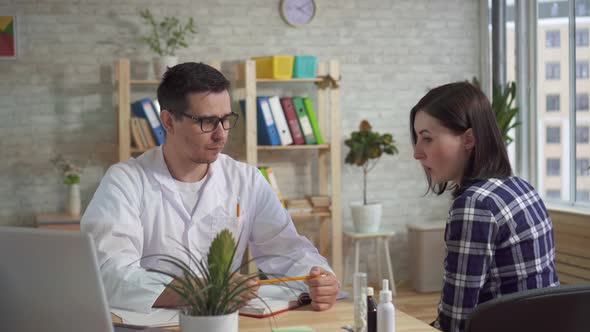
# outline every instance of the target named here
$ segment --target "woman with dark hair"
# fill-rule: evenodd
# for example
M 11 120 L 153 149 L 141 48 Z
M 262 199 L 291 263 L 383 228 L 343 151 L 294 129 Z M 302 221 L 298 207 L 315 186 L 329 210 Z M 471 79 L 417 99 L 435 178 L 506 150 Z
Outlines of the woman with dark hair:
M 503 295 L 529 289 L 555 286 L 559 285 L 554 262 L 554 239 L 551 220 L 541 199 L 533 187 L 522 179 L 513 175 L 502 136 L 497 126 L 490 103 L 481 90 L 468 83 L 451 83 L 430 90 L 411 111 L 410 119 L 414 157 L 421 162 L 427 176 L 429 189 L 438 195 L 452 189 L 453 200 L 445 230 L 446 254 L 444 265 L 444 283 L 438 310 L 438 316 L 434 326 L 445 331 L 463 331 L 467 317 L 477 305 Z

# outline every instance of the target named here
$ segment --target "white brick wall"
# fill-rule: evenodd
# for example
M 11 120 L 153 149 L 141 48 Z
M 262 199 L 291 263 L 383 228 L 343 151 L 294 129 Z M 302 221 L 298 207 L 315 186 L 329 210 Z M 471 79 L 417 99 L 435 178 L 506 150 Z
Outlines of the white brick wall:
M 84 203 L 89 200 L 106 168 L 115 161 L 115 123 L 112 64 L 119 57 L 125 56 L 145 65 L 153 58 L 147 47 L 138 42 L 139 36 L 147 31 L 138 14 L 139 9 L 149 8 L 157 15 L 190 15 L 195 18 L 198 32 L 190 48 L 179 51 L 181 61 L 220 59 L 234 61 L 252 56 L 281 53 L 316 54 L 320 59 L 339 58 L 342 65 L 342 139 L 365 118 L 372 122 L 376 131 L 393 133 L 400 151 L 399 155 L 384 158 L 369 177 L 369 199 L 384 202 L 384 224 L 398 230 L 399 234 L 391 244 L 398 277 L 404 277 L 407 270 L 405 224 L 418 220 L 444 219 L 448 205 L 448 198 L 421 197 L 426 187 L 422 171 L 412 157 L 408 123 L 409 110 L 428 89 L 442 83 L 469 78 L 478 73 L 478 0 L 362 0 L 318 1 L 319 11 L 311 25 L 301 29 L 291 28 L 282 21 L 278 12 L 278 0 L 227 0 L 205 1 L 170 0 L 164 3 L 156 1 L 70 0 L 0 0 L 0 12 L 8 9 L 20 15 L 20 55 L 18 61 L 0 61 L 0 225 L 31 225 L 35 213 L 58 210 L 64 205 L 65 191 L 57 172 L 48 161 L 57 153 L 90 162 L 82 178 L 82 191 Z M 295 184 L 292 175 L 309 172 L 310 168 L 304 163 L 291 164 L 279 161 L 280 155 L 273 154 L 268 160 L 275 167 L 281 187 L 287 196 L 301 195 L 311 186 L 311 182 Z M 343 199 L 345 226 L 350 224 L 348 202 L 360 199 L 361 170 L 343 165 Z M 303 233 L 313 238 L 312 227 L 299 223 Z M 138 75 L 152 75 L 150 70 L 138 67 L 133 70 Z M 304 94 L 314 92 L 300 88 Z

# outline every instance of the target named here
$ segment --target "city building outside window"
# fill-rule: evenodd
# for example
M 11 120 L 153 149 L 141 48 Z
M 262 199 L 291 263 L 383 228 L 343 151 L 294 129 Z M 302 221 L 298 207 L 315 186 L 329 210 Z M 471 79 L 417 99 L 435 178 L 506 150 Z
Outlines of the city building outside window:
M 590 173 L 589 167 L 590 165 L 590 159 L 588 158 L 580 158 L 576 159 L 576 174 L 580 176 L 588 176 Z
M 550 30 L 546 31 L 546 47 L 549 48 L 559 48 L 560 46 L 560 31 L 558 30 Z
M 582 60 L 576 62 L 576 78 L 579 79 L 587 79 L 589 76 L 589 64 L 588 60 Z
M 559 158 L 547 158 L 546 164 L 547 168 L 546 173 L 547 171 L 547 176 L 560 176 L 561 172 L 561 159 Z
M 587 28 L 579 28 L 581 29 L 576 29 L 575 42 L 576 40 L 576 47 L 588 47 L 589 45 L 589 29 Z
M 588 93 L 577 93 L 576 96 L 576 110 L 579 111 L 588 111 L 589 109 L 589 97 Z
M 590 191 L 588 190 L 577 190 L 576 193 L 576 200 L 582 202 L 590 202 Z
M 549 80 L 559 80 L 560 78 L 560 62 L 551 61 L 550 62 L 546 62 L 546 79 Z
M 561 200 L 561 191 L 558 189 L 549 189 L 547 190 L 546 191 L 546 198 L 552 200 Z
M 557 144 L 561 143 L 561 128 L 557 126 L 548 126 L 546 129 L 546 143 L 549 144 Z
M 546 108 L 547 112 L 558 112 L 560 109 L 560 95 L 558 94 L 547 94 L 546 97 Z
M 576 143 L 584 144 L 588 144 L 590 142 L 589 131 L 589 127 L 587 126 L 577 126 L 576 129 Z

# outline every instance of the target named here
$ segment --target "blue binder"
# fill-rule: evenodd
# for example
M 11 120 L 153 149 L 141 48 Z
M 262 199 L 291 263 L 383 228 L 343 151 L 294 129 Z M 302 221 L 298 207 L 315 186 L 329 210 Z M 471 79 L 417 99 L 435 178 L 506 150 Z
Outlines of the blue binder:
M 145 98 L 135 102 L 131 104 L 131 108 L 134 114 L 139 117 L 146 118 L 152 130 L 153 135 L 158 145 L 161 145 L 164 141 L 165 135 L 165 131 L 160 122 L 159 117 L 150 99 L 149 98 Z
M 258 145 L 281 145 L 280 140 L 278 132 L 272 116 L 269 102 L 267 97 L 257 97 L 257 121 Z

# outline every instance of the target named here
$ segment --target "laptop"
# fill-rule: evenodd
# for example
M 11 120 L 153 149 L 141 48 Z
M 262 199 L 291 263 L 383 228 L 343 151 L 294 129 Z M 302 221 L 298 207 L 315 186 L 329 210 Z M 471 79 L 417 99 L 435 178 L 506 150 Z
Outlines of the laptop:
M 147 331 L 165 331 L 157 328 L 128 327 L 120 326 L 114 327 L 99 271 L 94 243 L 90 235 L 81 232 L 37 229 L 20 227 L 0 227 L 0 313 L 1 331 L 68 332 L 117 332 L 142 330 Z

